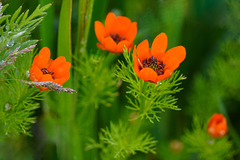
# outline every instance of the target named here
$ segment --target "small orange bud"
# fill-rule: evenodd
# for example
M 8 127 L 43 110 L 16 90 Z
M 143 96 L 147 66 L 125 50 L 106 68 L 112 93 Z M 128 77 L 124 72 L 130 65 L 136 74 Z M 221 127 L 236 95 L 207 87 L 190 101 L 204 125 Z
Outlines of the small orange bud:
M 221 114 L 219 114 L 215 113 L 211 118 L 208 124 L 207 130 L 208 134 L 214 138 L 220 138 L 226 135 L 227 131 L 227 122 L 225 117 Z

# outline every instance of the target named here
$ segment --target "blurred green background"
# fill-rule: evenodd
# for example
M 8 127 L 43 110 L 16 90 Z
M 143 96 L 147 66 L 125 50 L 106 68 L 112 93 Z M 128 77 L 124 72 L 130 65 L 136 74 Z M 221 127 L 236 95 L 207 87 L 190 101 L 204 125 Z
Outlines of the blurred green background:
M 239 86 L 240 76 L 239 72 L 240 64 L 240 44 L 239 36 L 240 31 L 239 27 L 240 21 L 240 3 L 236 0 L 130 0 L 94 0 L 93 14 L 87 46 L 87 49 L 90 54 L 95 54 L 98 49 L 96 46 L 97 41 L 94 30 L 94 21 L 99 20 L 103 23 L 108 12 L 113 12 L 117 15 L 123 15 L 138 23 L 138 32 L 134 42 L 136 45 L 148 38 L 150 46 L 156 36 L 161 32 L 165 32 L 168 37 L 168 49 L 182 44 L 186 48 L 187 54 L 186 59 L 181 64 L 179 69 L 187 78 L 182 85 L 184 89 L 176 96 L 179 98 L 178 104 L 182 111 L 166 111 L 162 116 L 161 123 L 148 124 L 152 130 L 148 131 L 158 140 L 157 151 L 158 155 L 146 155 L 140 154 L 133 159 L 184 159 L 180 152 L 175 152 L 171 145 L 174 139 L 181 142 L 181 137 L 187 129 L 191 127 L 193 116 L 198 116 L 202 121 L 206 122 L 213 113 L 220 112 L 228 115 L 228 119 L 231 126 L 231 130 L 238 135 L 240 134 L 240 121 L 239 117 L 240 111 L 240 84 Z M 8 3 L 9 6 L 5 13 L 12 15 L 17 8 L 22 5 L 24 11 L 28 9 L 32 12 L 40 2 L 41 5 L 52 3 L 52 7 L 47 10 L 48 14 L 40 25 L 33 33 L 31 38 L 40 40 L 37 47 L 39 48 L 46 46 L 50 48 L 53 57 L 56 57 L 57 49 L 58 24 L 61 5 L 61 0 L 41 0 L 37 1 L 23 0 L 4 0 L 4 4 Z M 41 139 L 45 139 L 41 124 L 37 122 L 32 129 L 33 137 L 22 137 L 16 144 L 14 139 L 8 142 L 15 143 L 8 145 L 4 144 L 0 147 L 6 147 L 0 152 L 5 158 L 11 149 L 14 154 L 8 158 L 13 160 L 16 156 L 28 159 L 56 159 L 56 149 L 53 143 L 45 141 L 42 144 Z M 72 48 L 74 53 L 76 40 L 78 13 L 78 0 L 73 0 L 72 19 Z M 117 117 L 113 115 L 100 122 L 98 128 L 106 127 L 110 121 L 117 121 Z M 100 108 L 99 112 L 103 115 L 107 113 L 117 113 L 110 109 Z M 43 114 L 40 107 L 36 115 L 40 121 Z M 118 106 L 126 102 L 124 97 L 120 97 Z M 235 160 L 240 157 L 236 153 Z M 119 92 L 124 92 L 124 86 Z M 240 147 L 235 141 L 236 148 Z M 194 159 L 197 157 L 192 157 L 188 159 Z M 120 111 L 124 109 L 116 109 Z

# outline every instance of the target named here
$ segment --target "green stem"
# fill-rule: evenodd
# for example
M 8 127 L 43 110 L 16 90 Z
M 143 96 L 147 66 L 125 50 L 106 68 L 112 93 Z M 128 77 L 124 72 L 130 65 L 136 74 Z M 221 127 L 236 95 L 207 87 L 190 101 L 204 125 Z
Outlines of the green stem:
M 116 54 L 107 53 L 107 55 L 104 60 L 104 65 L 108 67 L 110 67 L 113 63 L 113 62 L 117 60 L 119 56 L 120 55 Z
M 92 14 L 94 2 L 94 0 L 79 0 L 78 13 L 78 27 L 76 43 L 74 54 L 74 57 L 79 58 L 77 57 L 84 56 L 80 54 L 87 54 L 86 51 L 86 46 L 88 38 L 90 25 L 91 23 Z M 78 72 L 74 71 L 74 84 L 73 88 L 77 90 L 79 87 L 79 80 L 80 78 Z M 76 109 L 77 104 L 78 102 L 77 100 L 78 98 L 76 94 L 73 101 L 74 108 Z M 74 61 L 74 65 L 77 66 L 79 66 L 80 65 L 78 61 Z
M 88 143 L 88 138 L 92 138 L 96 139 L 97 135 L 96 118 L 96 110 L 94 106 L 94 105 L 83 106 L 79 106 L 78 99 L 79 98 L 77 94 L 74 97 L 73 101 L 73 105 L 74 113 L 76 113 L 75 117 L 77 126 L 77 131 L 75 132 L 79 134 L 79 142 L 75 144 L 79 146 L 76 147 L 80 156 L 80 158 L 78 159 L 85 160 L 89 159 L 93 160 L 97 159 L 97 151 L 95 150 L 85 151 L 86 144 Z M 95 0 L 79 0 L 78 13 L 78 28 L 77 35 L 76 44 L 74 52 L 74 57 L 81 60 L 84 56 L 88 56 L 87 53 L 86 48 L 91 20 L 94 1 Z M 74 84 L 73 88 L 77 90 L 79 89 L 79 81 L 81 77 L 80 76 L 78 72 L 74 70 L 74 74 L 73 72 L 74 78 Z M 79 66 L 81 62 L 76 60 L 72 63 L 77 67 Z
M 78 134 L 74 132 L 75 122 L 73 115 L 74 115 L 73 102 L 73 95 L 64 93 L 60 93 L 62 94 L 55 94 L 55 97 L 58 101 L 58 105 L 54 106 L 54 107 L 58 106 L 56 110 L 58 114 L 59 118 L 57 122 L 58 126 L 57 143 L 57 152 L 59 156 L 59 158 L 64 160 L 69 159 L 77 159 L 80 157 L 79 153 L 74 150 L 75 143 L 78 138 Z M 71 36 L 71 28 L 72 6 L 72 0 L 63 0 L 62 3 L 59 20 L 58 41 L 58 57 L 60 56 L 64 56 L 68 62 L 72 62 Z M 64 85 L 65 85 L 71 88 L 73 83 L 72 80 L 72 73 L 69 79 Z
M 142 121 L 144 120 L 141 119 L 137 119 L 134 125 L 134 132 L 133 136 L 135 137 L 135 136 L 139 135 L 139 131 L 140 131 L 142 125 Z
M 143 120 L 139 118 L 136 120 L 135 127 L 135 135 L 137 135 L 141 127 L 142 123 Z M 145 97 L 141 96 L 140 95 L 140 100 L 139 104 L 140 108 L 139 112 L 142 112 L 140 111 L 144 110 L 145 106 L 145 101 L 146 101 Z M 139 83 L 139 88 L 141 89 L 139 89 L 142 94 L 146 93 L 145 92 L 146 87 L 146 83 L 142 80 L 140 80 Z
M 78 26 L 77 37 L 76 41 L 77 41 L 75 48 L 75 52 L 74 54 L 75 56 L 79 56 L 80 53 L 85 52 L 89 33 L 91 21 L 93 8 L 94 2 L 94 0 L 79 0 L 78 13 Z
M 145 104 L 146 104 L 145 100 L 146 100 L 144 96 L 140 95 L 139 98 L 140 96 L 140 103 L 139 104 L 140 108 L 139 112 L 145 112 L 143 111 L 148 108 L 147 107 Z M 138 81 L 139 83 L 139 88 L 141 89 L 139 89 L 141 94 L 145 94 L 145 90 L 147 85 L 146 84 L 142 79 Z
M 97 133 L 98 135 L 97 126 L 97 111 L 94 105 L 90 105 L 88 106 L 82 106 L 80 109 L 80 114 L 79 114 L 77 119 L 76 119 L 79 124 L 78 125 L 78 130 L 81 137 L 80 138 L 80 142 L 78 148 L 79 152 L 81 152 L 81 160 L 97 160 L 98 156 L 98 154 L 97 150 L 90 150 L 86 151 L 85 148 L 86 148 L 86 144 L 89 142 L 88 139 L 91 138 L 97 141 Z

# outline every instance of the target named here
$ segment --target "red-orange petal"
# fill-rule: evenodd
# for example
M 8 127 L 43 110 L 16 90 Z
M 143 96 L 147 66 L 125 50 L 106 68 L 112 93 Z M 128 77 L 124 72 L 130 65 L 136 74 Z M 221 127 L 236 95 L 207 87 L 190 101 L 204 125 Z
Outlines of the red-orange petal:
M 53 75 L 55 79 L 57 79 L 63 77 L 65 75 L 66 75 L 67 72 L 69 72 L 71 65 L 71 63 L 69 62 L 63 62 L 65 63 L 61 63 L 56 69 L 55 67 L 54 75 Z
M 50 59 L 50 51 L 48 47 L 43 47 L 40 51 L 39 55 L 37 59 L 36 65 L 41 69 L 42 68 L 46 68 Z
M 43 75 L 41 81 L 39 82 L 53 81 L 52 76 L 48 74 L 44 74 L 46 75 Z M 46 90 L 51 90 L 46 87 L 39 87 L 40 92 L 41 91 Z
M 152 44 L 151 51 L 152 56 L 157 57 L 155 58 L 161 59 L 161 58 L 164 54 L 167 48 L 167 35 L 164 33 L 160 33 L 154 40 Z
M 106 50 L 104 46 L 102 45 L 104 44 L 98 43 L 96 44 L 98 48 L 102 50 Z
M 137 24 L 138 23 L 135 22 L 131 23 L 131 24 L 128 31 L 126 35 L 126 39 L 130 42 L 132 42 L 136 36 L 137 32 Z
M 64 76 L 58 79 L 53 80 L 53 82 L 58 83 L 56 84 L 63 85 L 70 77 L 70 72 L 67 72 Z
M 29 70 L 30 75 L 30 79 L 35 82 L 39 82 L 42 78 L 43 74 L 41 70 L 36 66 L 32 66 Z
M 36 87 L 39 88 L 40 91 L 49 90 L 51 90 L 46 87 Z
M 105 29 L 103 25 L 100 21 L 95 21 L 95 23 L 94 27 L 96 36 L 98 40 L 102 43 L 104 39 L 105 35 Z
M 142 68 L 138 61 L 135 61 L 134 59 L 134 65 L 133 63 L 134 67 L 134 71 L 138 76 L 138 74 Z
M 144 40 L 144 41 L 140 43 L 137 47 L 137 55 L 139 59 L 141 62 L 147 58 L 151 57 L 150 56 L 150 52 L 148 40 Z
M 117 45 L 115 41 L 110 37 L 106 37 L 104 40 L 103 45 L 105 49 L 111 52 L 116 53 L 117 52 L 116 49 Z
M 144 68 L 141 70 L 140 71 L 138 74 L 138 76 L 139 78 L 145 80 L 143 81 L 147 81 L 157 83 L 157 73 L 152 69 L 148 67 Z
M 53 81 L 53 79 L 51 75 L 49 74 L 44 74 L 41 79 L 41 82 L 52 81 Z
M 105 31 L 106 35 L 111 35 L 109 34 L 113 32 L 113 25 L 116 18 L 115 14 L 111 12 L 109 12 L 106 18 L 105 23 Z
M 128 41 L 126 40 L 121 41 L 117 44 L 117 49 L 116 50 L 117 52 L 123 52 L 125 47 L 126 47 L 127 49 L 129 49 L 129 47 L 131 46 L 131 43 Z M 124 47 L 124 46 L 126 46 Z
M 132 21 L 128 18 L 123 16 L 118 16 L 115 20 L 113 26 L 113 34 L 117 34 L 121 37 L 125 36 L 123 37 L 125 37 L 128 32 L 131 22 Z
M 38 62 L 39 55 L 36 55 L 34 58 L 32 66 L 37 66 Z
M 172 75 L 172 71 L 168 69 L 166 69 L 165 71 L 164 69 L 164 74 L 163 75 L 159 75 L 157 78 L 157 81 L 164 80 L 168 78 Z
M 137 52 L 136 54 L 137 49 L 136 51 L 136 46 L 135 44 L 133 51 L 133 61 L 137 63 L 136 64 L 140 65 L 141 64 L 137 64 L 140 63 L 138 61 Z M 134 64 L 135 64 L 135 63 L 134 62 Z
M 174 70 L 178 67 L 181 62 L 185 59 L 186 55 L 186 51 L 184 47 L 182 46 L 179 46 L 172 48 L 165 53 L 161 60 L 162 60 L 165 65 L 166 65 L 165 68 L 167 68 L 173 71 Z
M 56 70 L 59 66 L 61 64 L 65 62 L 66 62 L 66 58 L 63 56 L 61 56 L 57 58 L 49 65 L 48 69 L 47 67 L 48 71 L 50 71 L 55 72 Z

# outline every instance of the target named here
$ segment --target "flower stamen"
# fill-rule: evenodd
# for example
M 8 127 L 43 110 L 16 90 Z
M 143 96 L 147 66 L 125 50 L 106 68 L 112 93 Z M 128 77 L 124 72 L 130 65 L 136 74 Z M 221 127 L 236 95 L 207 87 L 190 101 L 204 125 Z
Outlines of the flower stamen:
M 110 36 L 117 44 L 121 41 L 126 39 L 125 38 L 124 36 L 122 37 L 121 37 L 117 34 L 115 34 L 111 33 Z
M 151 68 L 156 72 L 158 76 L 161 75 L 165 74 L 164 73 L 164 69 L 165 65 L 163 62 L 164 61 L 159 60 L 156 58 L 152 56 L 152 57 L 145 59 L 142 64 L 143 64 L 143 68 L 147 67 Z
M 55 79 L 54 75 L 53 77 L 54 72 L 50 71 L 47 70 L 47 68 L 43 68 L 40 70 L 44 73 L 42 74 L 50 74 L 52 77 L 54 81 Z

